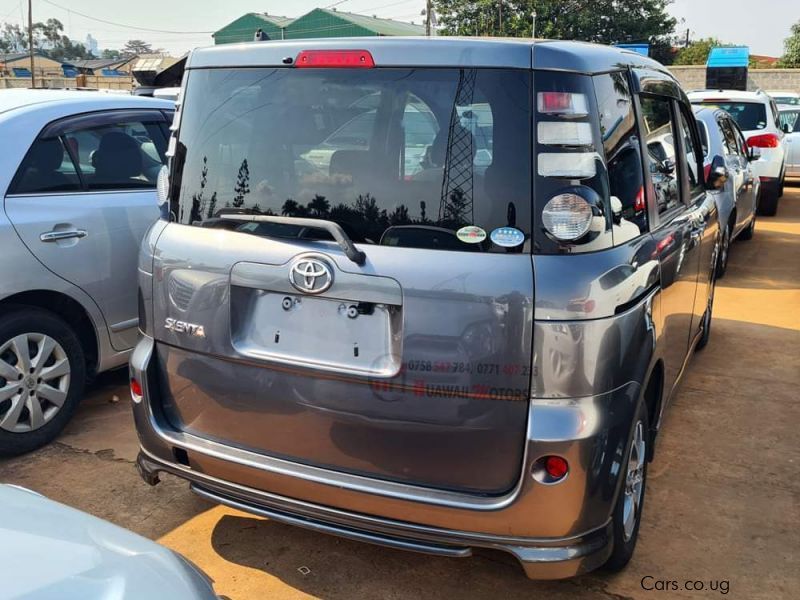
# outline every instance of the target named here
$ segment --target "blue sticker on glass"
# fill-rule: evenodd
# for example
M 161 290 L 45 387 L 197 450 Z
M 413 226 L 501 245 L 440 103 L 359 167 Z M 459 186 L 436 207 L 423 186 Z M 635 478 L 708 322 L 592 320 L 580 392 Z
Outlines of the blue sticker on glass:
M 522 231 L 512 227 L 502 227 L 493 230 L 490 235 L 491 241 L 495 244 L 502 247 L 515 247 L 524 242 L 524 235 Z

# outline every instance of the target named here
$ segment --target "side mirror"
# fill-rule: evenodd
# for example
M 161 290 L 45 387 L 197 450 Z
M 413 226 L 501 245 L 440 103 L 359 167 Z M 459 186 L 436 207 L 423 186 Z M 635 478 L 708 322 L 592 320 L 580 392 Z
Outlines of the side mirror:
M 657 164 L 658 171 L 663 174 L 670 175 L 674 173 L 676 165 L 675 161 L 671 159 L 667 158 Z
M 709 190 L 717 190 L 722 189 L 729 176 L 729 171 L 722 156 L 717 155 L 712 160 L 709 174 L 706 183 L 706 188 Z
M 755 161 L 760 159 L 762 154 L 761 148 L 757 147 L 752 147 L 748 146 L 748 157 L 751 162 Z
M 781 128 L 784 133 L 787 134 L 792 132 L 792 130 L 788 123 L 784 123 Z

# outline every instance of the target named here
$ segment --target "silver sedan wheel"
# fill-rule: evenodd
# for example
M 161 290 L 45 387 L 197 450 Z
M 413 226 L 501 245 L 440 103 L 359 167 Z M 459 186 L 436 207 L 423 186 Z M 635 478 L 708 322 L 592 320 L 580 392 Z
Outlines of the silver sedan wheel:
M 634 437 L 630 450 L 624 488 L 623 527 L 624 538 L 626 542 L 630 540 L 634 532 L 636 523 L 639 518 L 641 507 L 645 464 L 646 458 L 646 445 L 644 437 L 644 430 L 642 422 L 638 421 L 635 426 Z
M 38 429 L 54 418 L 66 400 L 70 382 L 71 369 L 68 357 L 62 347 L 55 339 L 40 333 L 29 333 L 16 336 L 0 345 L 0 429 L 15 433 L 25 433 Z

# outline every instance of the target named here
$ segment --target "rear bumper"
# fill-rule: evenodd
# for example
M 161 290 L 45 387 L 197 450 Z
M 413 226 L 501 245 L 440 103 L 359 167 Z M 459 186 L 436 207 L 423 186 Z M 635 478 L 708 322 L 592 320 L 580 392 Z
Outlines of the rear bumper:
M 401 550 L 412 551 L 444 557 L 461 558 L 471 556 L 475 548 L 486 548 L 504 551 L 512 555 L 519 561 L 528 577 L 534 579 L 554 579 L 567 578 L 591 571 L 605 563 L 612 549 L 611 522 L 595 530 L 579 536 L 561 539 L 538 540 L 479 535 L 474 533 L 412 524 L 373 516 L 344 511 L 263 492 L 222 481 L 174 463 L 162 462 L 149 455 L 143 449 L 137 458 L 137 468 L 145 481 L 152 483 L 159 472 L 166 472 L 187 479 L 193 492 L 211 501 L 284 523 L 353 540 Z
M 619 489 L 621 467 L 640 390 L 634 382 L 606 394 L 583 398 L 530 400 L 528 439 L 519 480 L 513 490 L 501 496 L 482 496 L 380 480 L 275 458 L 199 437 L 172 428 L 161 413 L 157 394 L 153 339 L 144 336 L 131 358 L 131 374 L 143 384 L 144 398 L 133 406 L 142 451 L 137 464 L 147 482 L 156 483 L 158 472 L 167 472 L 189 480 L 195 492 L 215 501 L 270 518 L 332 534 L 386 546 L 452 557 L 469 556 L 474 548 L 489 548 L 504 551 L 516 557 L 529 577 L 546 579 L 569 577 L 592 570 L 604 563 L 611 551 L 610 518 Z M 555 486 L 538 483 L 530 474 L 534 462 L 544 454 L 557 454 L 569 460 L 570 474 Z

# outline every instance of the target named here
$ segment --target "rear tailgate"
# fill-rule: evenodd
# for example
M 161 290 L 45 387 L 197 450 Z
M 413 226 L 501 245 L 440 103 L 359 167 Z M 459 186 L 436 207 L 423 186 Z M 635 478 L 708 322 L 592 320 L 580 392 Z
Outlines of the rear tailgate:
M 283 69 L 193 70 L 189 77 L 173 174 L 173 211 L 177 219 L 160 237 L 154 268 L 154 315 L 162 401 L 170 423 L 181 431 L 260 453 L 341 471 L 436 488 L 497 495 L 511 489 L 519 477 L 526 437 L 531 358 L 533 280 L 530 247 L 530 71 L 477 69 Z M 353 262 L 325 231 L 249 219 L 279 214 L 338 222 L 367 256 L 363 266 Z

